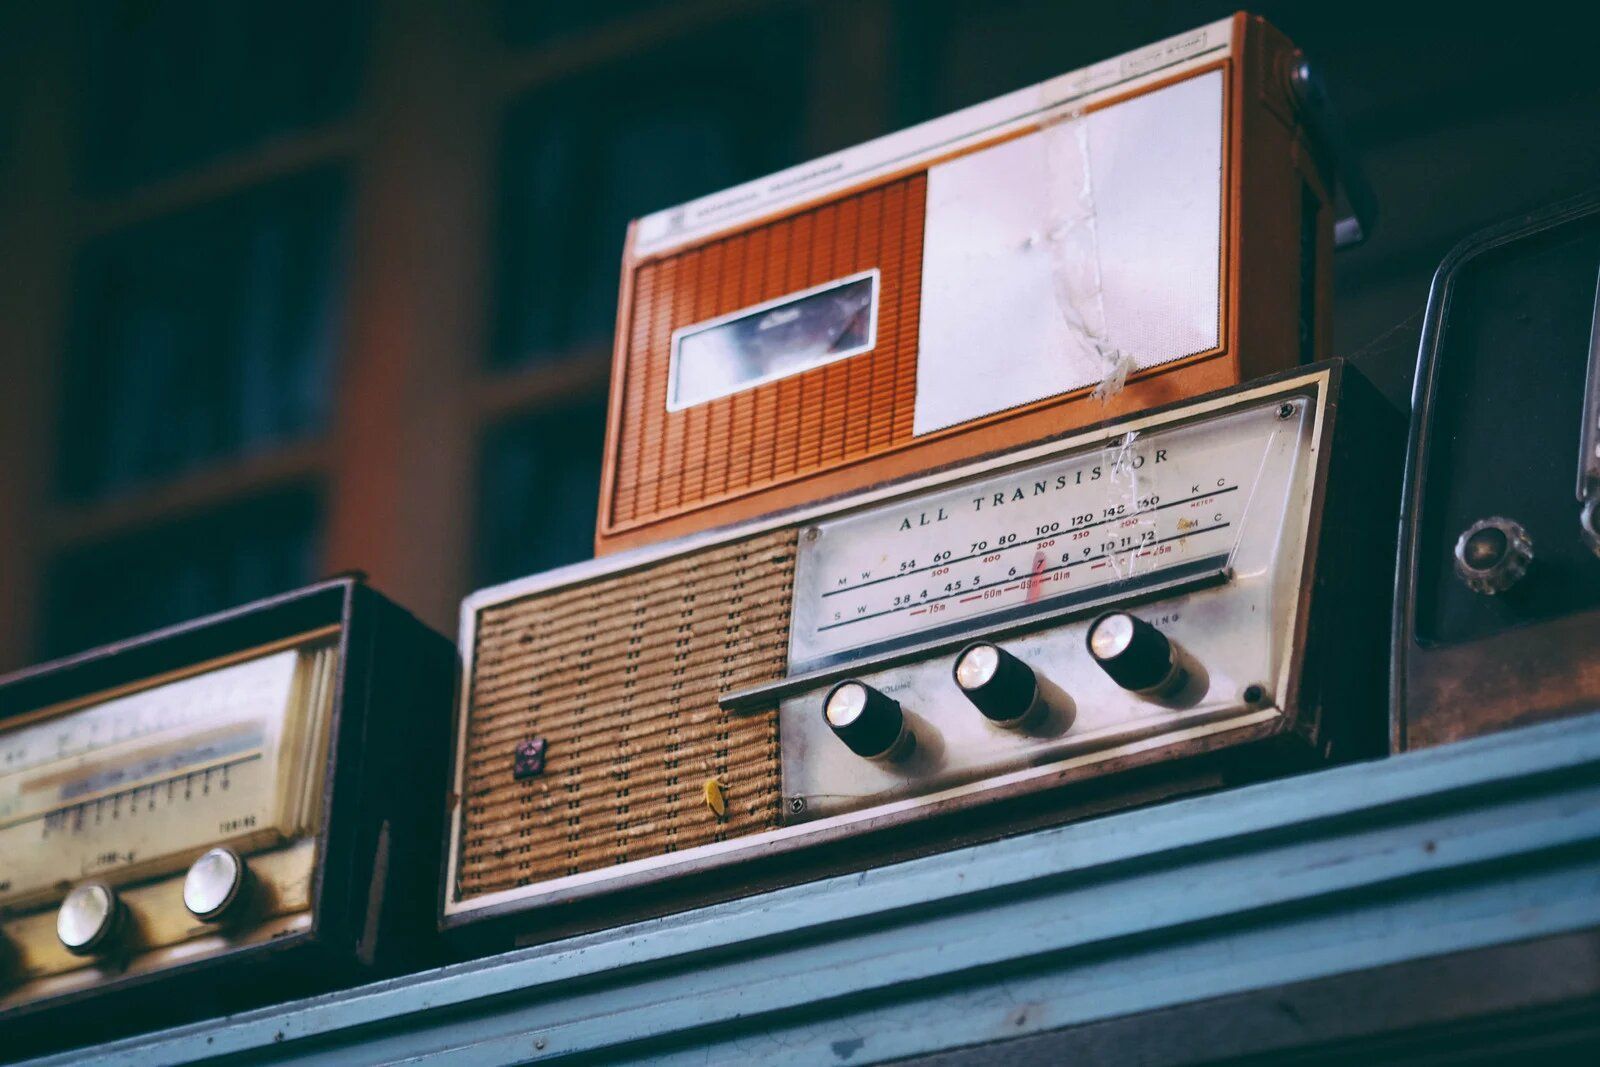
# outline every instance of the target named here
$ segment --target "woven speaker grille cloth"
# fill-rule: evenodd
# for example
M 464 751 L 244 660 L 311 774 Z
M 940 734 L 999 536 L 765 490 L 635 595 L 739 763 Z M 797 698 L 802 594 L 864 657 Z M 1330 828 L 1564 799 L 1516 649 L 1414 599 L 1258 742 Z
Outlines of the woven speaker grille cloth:
M 911 441 L 915 394 L 926 176 L 920 173 L 636 268 L 614 486 L 608 505 L 613 524 L 641 523 L 870 456 Z M 870 352 L 675 412 L 666 411 L 672 331 L 872 268 L 881 270 L 877 346 Z
M 777 825 L 781 797 L 776 705 L 759 713 L 731 715 L 717 706 L 718 694 L 783 676 L 796 534 L 785 530 L 683 556 L 649 568 L 534 595 L 487 609 L 479 615 L 469 704 L 457 899 L 461 899 L 735 837 Z M 517 745 L 540 738 L 546 743 L 546 767 L 539 775 L 517 782 L 514 772 Z M 725 788 L 727 814 L 719 820 L 704 803 L 705 782 L 713 777 Z

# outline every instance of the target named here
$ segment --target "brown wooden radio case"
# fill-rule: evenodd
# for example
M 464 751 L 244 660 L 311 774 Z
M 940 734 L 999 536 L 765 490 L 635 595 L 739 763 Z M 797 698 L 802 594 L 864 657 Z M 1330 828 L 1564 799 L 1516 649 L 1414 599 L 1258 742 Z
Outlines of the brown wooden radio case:
M 462 604 L 460 644 L 465 670 L 457 716 L 440 920 L 459 948 L 473 952 L 572 933 L 1174 795 L 1286 772 L 1321 760 L 1379 755 L 1384 748 L 1383 669 L 1402 431 L 1395 411 L 1348 365 L 1328 361 L 793 513 L 562 568 L 475 593 Z M 1136 679 L 1094 660 L 1094 627 L 1122 612 L 1166 634 L 1173 671 L 1164 678 Z M 1012 710 L 963 698 L 951 671 L 976 641 L 1002 650 L 1036 686 Z M 832 730 L 825 708 L 851 682 L 901 708 L 906 735 L 866 747 Z
M 766 515 L 1225 387 L 1326 354 L 1333 231 L 1331 161 L 1310 135 L 1292 84 L 1300 53 L 1265 20 L 1242 13 L 1185 35 L 632 224 L 624 255 L 596 545 L 602 554 Z M 826 309 L 805 301 L 856 291 L 870 321 L 866 330 L 825 321 Z M 1191 114 L 1217 118 L 1218 141 L 1196 140 L 1197 152 L 1167 159 L 1160 145 L 1192 134 Z M 801 328 L 812 311 L 819 331 L 784 348 L 781 330 Z M 1029 301 L 1021 325 L 1001 306 L 1011 290 Z M 1029 314 L 1053 315 L 1051 290 L 1068 325 L 1030 324 Z M 1014 286 L 974 259 L 988 256 L 1016 273 Z M 1218 214 L 1170 204 L 1193 193 Z M 773 327 L 774 347 L 762 350 L 750 339 Z M 991 343 L 965 335 L 991 325 L 999 331 Z M 1055 347 L 1071 351 L 1058 371 L 1050 362 Z M 975 231 L 974 217 L 992 209 L 999 216 Z M 753 353 L 773 363 L 734 367 Z

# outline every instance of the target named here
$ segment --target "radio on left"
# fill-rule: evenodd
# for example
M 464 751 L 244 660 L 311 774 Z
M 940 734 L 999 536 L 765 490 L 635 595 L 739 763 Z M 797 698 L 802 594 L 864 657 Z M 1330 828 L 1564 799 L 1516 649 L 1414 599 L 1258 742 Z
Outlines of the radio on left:
M 432 953 L 433 897 L 455 654 L 450 642 L 356 579 L 339 579 L 0 678 L 0 1043 L 10 1055 L 53 1049 L 300 995 L 427 962 Z

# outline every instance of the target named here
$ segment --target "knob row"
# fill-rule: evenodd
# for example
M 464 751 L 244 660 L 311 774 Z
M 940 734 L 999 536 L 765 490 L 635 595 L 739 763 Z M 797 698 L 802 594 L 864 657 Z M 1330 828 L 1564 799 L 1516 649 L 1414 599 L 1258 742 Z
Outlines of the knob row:
M 86 956 L 100 953 L 116 938 L 125 918 L 126 908 L 113 888 L 103 883 L 87 883 L 74 888 L 64 898 L 57 912 L 56 926 L 58 939 L 69 952 Z M 231 849 L 219 847 L 208 850 L 191 865 L 184 879 L 182 897 L 186 909 L 201 922 L 219 922 L 233 912 L 245 894 L 249 880 L 249 869 L 244 859 Z
M 1023 729 L 1053 710 L 1070 720 L 1072 708 L 1064 694 L 1015 655 L 987 641 L 966 645 L 952 665 L 952 678 L 959 692 L 990 722 L 1003 728 Z M 1119 686 L 1142 695 L 1157 697 L 1171 694 L 1184 686 L 1188 677 L 1171 642 L 1156 627 L 1125 612 L 1112 612 L 1098 617 L 1090 626 L 1085 640 L 1091 657 Z M 893 761 L 909 753 L 915 742 L 899 702 L 859 680 L 849 679 L 836 684 L 823 699 L 823 716 L 830 729 L 851 751 L 865 758 Z

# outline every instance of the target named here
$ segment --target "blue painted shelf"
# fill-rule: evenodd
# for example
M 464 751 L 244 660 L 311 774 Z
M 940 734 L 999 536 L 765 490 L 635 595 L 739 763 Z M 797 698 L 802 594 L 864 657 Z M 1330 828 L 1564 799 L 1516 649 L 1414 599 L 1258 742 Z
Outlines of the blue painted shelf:
M 580 1059 L 611 1062 L 784 1064 L 873 1063 L 988 1045 L 994 1062 L 1047 1046 L 1051 1063 L 1080 1035 L 1120 1020 L 1178 1019 L 1198 1005 L 1237 1022 L 1202 1047 L 1144 1025 L 1114 1040 L 1154 1041 L 1145 1062 L 1209 1058 L 1433 1022 L 1600 997 L 1600 713 L 1360 765 L 1352 765 L 1068 825 L 299 1002 L 120 1042 L 41 1063 L 174 1064 L 241 1055 L 260 1063 L 438 1062 L 480 1065 Z M 1367 1006 L 1328 983 L 1354 976 Z M 1251 995 L 1276 997 L 1265 1016 Z

